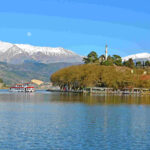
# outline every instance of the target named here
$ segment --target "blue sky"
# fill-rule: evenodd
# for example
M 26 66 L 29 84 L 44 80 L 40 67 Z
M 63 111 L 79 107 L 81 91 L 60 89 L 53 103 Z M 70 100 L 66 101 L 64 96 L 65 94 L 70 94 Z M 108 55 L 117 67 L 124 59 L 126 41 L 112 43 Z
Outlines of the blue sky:
M 8 42 L 17 43 L 30 44 L 38 46 L 63 47 L 71 50 L 81 55 L 87 55 L 90 51 L 94 50 L 100 55 L 104 53 L 105 44 L 107 43 L 109 48 L 109 54 L 118 54 L 124 56 L 131 54 L 145 52 L 150 52 L 150 10 L 149 8 L 150 4 L 150 0 L 124 0 L 126 1 L 118 0 L 7 0 L 3 1 L 1 0 L 0 11 L 0 40 Z

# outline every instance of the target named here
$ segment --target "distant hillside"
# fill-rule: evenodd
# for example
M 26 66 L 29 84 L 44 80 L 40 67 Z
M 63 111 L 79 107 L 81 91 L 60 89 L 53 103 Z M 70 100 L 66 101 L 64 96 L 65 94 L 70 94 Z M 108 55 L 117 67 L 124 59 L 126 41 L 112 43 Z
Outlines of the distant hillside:
M 29 81 L 33 79 L 36 79 L 41 80 L 47 82 L 49 81 L 49 76 L 53 73 L 60 69 L 65 67 L 74 65 L 79 63 L 55 63 L 47 64 L 31 62 L 26 62 L 22 64 L 18 65 L 9 64 L 1 62 L 0 63 L 0 78 L 2 78 L 5 84 L 11 85 L 18 82 L 25 81 L 23 82 Z

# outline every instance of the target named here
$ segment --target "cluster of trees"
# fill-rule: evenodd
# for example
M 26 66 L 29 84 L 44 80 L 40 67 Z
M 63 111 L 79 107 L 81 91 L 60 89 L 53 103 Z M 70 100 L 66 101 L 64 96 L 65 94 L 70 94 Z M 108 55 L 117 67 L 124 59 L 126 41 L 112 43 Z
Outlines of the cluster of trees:
M 108 66 L 93 64 L 82 64 L 84 65 L 80 65 L 68 67 L 60 70 L 55 73 L 51 76 L 51 80 L 53 83 L 54 84 L 60 86 L 60 88 L 68 87 L 70 89 L 74 89 L 74 90 L 78 89 L 82 89 L 85 87 L 110 87 L 116 89 L 121 89 L 127 87 L 150 87 L 150 79 L 146 78 L 150 75 L 144 75 L 144 70 L 142 69 L 133 69 L 133 70 L 127 67 L 121 66 L 123 67 L 117 66 Z
M 150 86 L 150 71 L 148 68 L 143 66 L 150 66 L 150 62 L 148 61 L 142 63 L 141 61 L 134 63 L 134 62 L 131 58 L 127 61 L 123 62 L 121 57 L 118 55 L 108 56 L 107 61 L 104 55 L 98 56 L 96 52 L 92 51 L 86 58 L 82 58 L 85 64 L 81 65 L 73 66 L 62 69 L 51 75 L 51 80 L 53 84 L 58 85 L 62 89 L 66 87 L 70 89 L 74 89 L 74 90 L 78 89 L 82 89 L 86 87 L 110 87 L 116 89 L 122 89 L 126 87 L 129 87 L 134 88 L 132 87 L 149 88 Z
M 143 68 L 150 67 L 150 61 L 140 61 L 134 62 L 131 58 L 127 61 L 123 62 L 123 65 L 131 68 L 136 68 L 134 67 L 139 68 Z
M 121 57 L 118 55 L 108 56 L 107 60 L 106 61 L 105 55 L 101 55 L 99 58 L 96 52 L 92 51 L 93 52 L 90 52 L 86 58 L 83 58 L 84 63 L 87 64 L 98 64 L 108 66 L 114 66 L 112 65 L 119 66 L 125 66 L 131 68 L 137 67 L 139 68 L 146 67 L 144 66 L 149 67 L 150 65 L 150 61 L 143 62 L 139 61 L 135 63 L 134 62 L 132 58 L 131 58 L 128 60 L 123 62 Z
M 122 66 L 122 59 L 119 55 L 115 55 L 111 56 L 109 55 L 107 59 L 108 60 L 102 59 L 101 58 L 105 57 L 103 56 L 104 55 L 100 56 L 100 63 L 101 65 L 110 66 L 114 65 L 118 66 Z
M 93 51 L 91 52 L 86 56 L 88 57 L 84 57 L 83 60 L 85 64 L 99 63 L 99 59 L 97 53 Z
M 150 61 L 142 61 L 144 62 L 140 61 L 137 61 L 135 64 L 136 67 L 149 67 L 150 65 Z
M 124 61 L 123 63 L 123 67 L 124 66 L 131 68 L 134 68 L 135 67 L 135 63 L 134 63 L 132 58 L 131 57 L 128 61 Z

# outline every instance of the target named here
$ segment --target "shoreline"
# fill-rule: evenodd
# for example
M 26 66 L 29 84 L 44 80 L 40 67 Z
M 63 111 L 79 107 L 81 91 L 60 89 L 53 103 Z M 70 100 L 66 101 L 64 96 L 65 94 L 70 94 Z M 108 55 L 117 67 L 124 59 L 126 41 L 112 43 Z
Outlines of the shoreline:
M 78 91 L 71 90 L 63 91 L 65 90 L 48 89 L 45 91 L 51 92 L 66 93 L 73 93 L 88 94 L 103 94 L 112 95 L 110 94 L 115 95 L 150 95 L 150 90 L 146 89 L 138 88 L 136 88 L 137 91 L 136 92 L 132 90 L 131 91 L 127 90 L 125 91 L 118 90 L 120 89 L 113 91 L 97 91 L 87 90 L 89 91 L 83 90 L 76 90 Z

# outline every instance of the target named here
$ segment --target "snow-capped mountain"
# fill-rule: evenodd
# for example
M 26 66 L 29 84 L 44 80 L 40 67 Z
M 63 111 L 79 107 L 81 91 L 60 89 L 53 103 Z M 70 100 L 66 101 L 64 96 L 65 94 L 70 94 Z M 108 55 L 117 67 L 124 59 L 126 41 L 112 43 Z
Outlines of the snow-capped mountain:
M 126 61 L 130 59 L 131 58 L 135 61 L 148 61 L 146 60 L 150 61 L 150 54 L 148 53 L 137 53 L 139 54 L 130 55 L 122 58 L 123 61 Z
M 5 51 L 13 46 L 13 44 L 5 42 L 1 42 L 0 40 L 0 54 L 1 52 L 5 52 Z
M 48 64 L 46 63 L 64 62 L 82 62 L 82 57 L 71 51 L 60 47 L 56 48 L 46 47 L 41 47 L 24 44 L 14 44 L 6 42 L 1 42 L 0 40 L 0 61 L 9 63 L 18 64 L 22 63 L 25 61 L 35 61 Z

